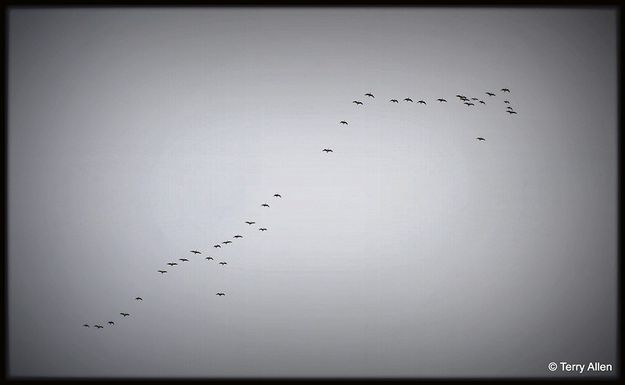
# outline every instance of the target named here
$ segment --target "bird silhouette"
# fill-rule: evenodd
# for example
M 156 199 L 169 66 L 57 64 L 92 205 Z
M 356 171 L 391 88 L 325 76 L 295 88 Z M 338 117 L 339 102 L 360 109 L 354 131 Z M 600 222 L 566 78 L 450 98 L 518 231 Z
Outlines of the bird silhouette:
M 218 296 L 225 296 L 225 293 L 221 292 L 215 294 Z
M 517 114 L 517 112 L 512 110 L 507 110 L 506 112 L 510 113 L 511 114 Z
M 353 101 L 352 103 L 356 104 L 357 105 L 363 105 L 363 103 L 359 101 Z
M 340 121 L 340 124 L 343 124 L 348 125 L 348 122 L 346 121 Z
M 282 196 L 279 194 L 275 194 L 272 196 L 281 198 Z
M 167 263 L 167 265 L 174 266 L 178 265 L 178 264 L 174 262 L 169 262 L 171 263 Z
M 158 270 L 158 272 L 162 274 L 167 273 L 167 271 L 165 270 Z
M 470 99 L 476 101 L 480 99 L 473 97 Z
M 214 260 L 214 258 L 209 256 L 204 259 L 208 260 Z
M 396 99 L 391 99 L 390 102 L 397 103 L 398 103 L 400 102 Z
M 101 329 L 104 327 L 101 325 L 94 325 L 96 329 L 97 328 Z
M 375 98 L 373 94 L 369 93 L 367 93 L 364 95 L 372 98 Z
M 495 94 L 491 92 L 487 92 L 485 93 L 489 96 L 495 96 Z
M 509 94 L 510 90 L 507 88 L 502 88 L 501 91 L 504 92 L 508 92 Z
M 217 244 L 212 247 L 216 248 L 221 248 L 221 245 Z
M 227 265 L 227 262 L 221 261 L 223 262 L 219 262 L 220 265 Z
M 468 102 L 463 103 L 468 106 L 474 106 L 474 103 Z
M 189 260 L 185 258 L 180 258 L 179 260 L 184 262 L 188 262 Z
M 506 100 L 504 100 L 505 105 L 506 104 L 510 104 L 510 101 Z
M 259 231 L 267 231 L 267 228 L 259 228 Z
M 443 98 L 439 98 L 438 100 L 437 98 L 437 101 L 442 102 L 447 102 L 447 100 Z
M 236 238 L 234 239 L 238 238 L 242 238 L 244 237 L 240 235 L 236 235 L 232 238 Z
M 109 326 L 110 325 L 114 325 L 114 322 L 112 321 L 108 321 Z
M 143 301 L 144 300 L 140 297 L 136 297 L 135 300 L 139 301 Z
M 120 316 L 121 315 L 124 317 L 126 317 L 130 315 L 131 314 L 127 313 L 120 312 Z
M 484 104 L 486 104 L 483 100 L 479 100 L 479 103 Z
M 255 222 L 251 221 L 247 221 L 244 223 L 247 223 L 249 225 L 255 224 Z
M 421 100 L 420 99 L 417 103 L 426 105 L 425 104 L 427 103 L 425 101 Z
M 482 137 L 477 137 L 476 139 L 479 141 L 485 141 L 486 139 Z
M 260 205 L 262 206 L 260 207 L 270 207 L 268 204 L 264 203 Z
M 87 324 L 83 324 L 83 327 L 85 327 L 89 328 L 91 326 Z
M 201 254 L 201 252 L 196 250 L 192 250 L 189 252 L 196 254 Z
M 405 98 L 404 101 L 411 102 L 412 102 L 414 101 L 410 98 Z
M 462 99 L 462 98 L 466 97 L 464 95 L 456 94 L 455 96 Z
M 332 152 L 334 151 L 331 149 L 323 149 L 322 151 L 327 153 Z
M 229 244 L 233 242 L 229 240 L 228 240 L 221 243 L 225 244 Z

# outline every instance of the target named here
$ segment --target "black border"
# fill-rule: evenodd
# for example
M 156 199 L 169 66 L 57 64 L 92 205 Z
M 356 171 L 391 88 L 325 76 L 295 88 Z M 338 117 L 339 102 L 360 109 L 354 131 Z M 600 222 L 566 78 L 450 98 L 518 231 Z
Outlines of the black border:
M 1 335 L 4 359 L 0 360 L 0 367 L 3 381 L 19 382 L 23 381 L 34 382 L 83 382 L 118 383 L 123 382 L 142 383 L 192 382 L 228 383 L 287 382 L 292 381 L 310 383 L 334 381 L 353 383 L 362 382 L 414 382 L 438 384 L 443 383 L 490 382 L 533 383 L 538 382 L 559 383 L 572 381 L 577 383 L 618 382 L 623 378 L 624 361 L 622 351 L 623 342 L 622 323 L 622 296 L 623 290 L 622 279 L 623 265 L 621 260 L 622 250 L 621 226 L 622 222 L 622 180 L 621 173 L 623 169 L 622 144 L 623 136 L 621 131 L 623 119 L 622 99 L 623 79 L 622 73 L 624 32 L 622 28 L 623 12 L 621 1 L 615 0 L 606 1 L 526 0 L 484 0 L 480 1 L 454 0 L 433 1 L 417 0 L 387 0 L 383 1 L 367 0 L 338 1 L 324 0 L 204 0 L 184 0 L 177 2 L 162 0 L 125 1 L 121 0 L 90 1 L 78 0 L 47 1 L 37 0 L 9 0 L 3 3 L 4 16 L 1 21 L 3 38 L 0 43 L 4 57 L 4 68 L 2 82 L 4 93 L 2 142 L 3 146 L 2 191 L 4 220 L 2 224 L 2 244 L 5 251 L 2 261 L 2 286 L 4 291 L 1 300 L 3 315 L 1 319 L 4 331 Z M 78 377 L 39 377 L 17 376 L 9 377 L 8 370 L 9 347 L 8 342 L 8 256 L 8 195 L 7 190 L 8 168 L 8 23 L 10 10 L 24 8 L 164 8 L 199 7 L 215 8 L 219 7 L 234 8 L 272 7 L 371 8 L 417 7 L 456 8 L 536 8 L 615 9 L 617 13 L 617 66 L 618 130 L 617 139 L 618 169 L 617 176 L 618 218 L 617 225 L 618 233 L 617 256 L 618 275 L 617 324 L 618 343 L 617 350 L 617 374 L 613 377 L 570 377 L 472 378 L 455 377 L 451 378 L 334 378 L 330 377 L 308 378 L 221 378 L 217 377 L 197 378 L 128 378 L 120 377 L 100 378 Z

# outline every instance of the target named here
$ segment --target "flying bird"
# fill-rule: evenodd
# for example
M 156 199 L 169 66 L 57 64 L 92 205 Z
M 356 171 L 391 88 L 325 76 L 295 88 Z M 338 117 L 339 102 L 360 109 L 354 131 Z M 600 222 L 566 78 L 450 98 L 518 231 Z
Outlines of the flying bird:
M 420 100 L 416 103 L 424 104 L 425 106 L 426 102 L 422 100 L 421 100 Z
M 229 240 L 228 240 L 221 243 L 225 244 L 229 244 L 233 242 Z
M 474 103 L 468 102 L 464 102 L 465 105 L 470 106 L 474 106 Z
M 375 98 L 373 94 L 369 93 L 367 93 L 364 95 L 372 98 Z
M 517 114 L 517 112 L 512 110 L 507 110 L 506 112 L 510 113 L 511 114 Z
M 120 315 L 123 315 L 121 316 L 126 317 L 130 315 L 129 313 L 125 313 L 121 312 Z
M 232 238 L 242 238 L 244 237 L 240 235 L 236 235 Z
M 484 104 L 486 104 L 483 100 L 479 100 L 479 103 Z
M 225 296 L 225 293 L 221 292 L 215 294 L 218 296 Z
M 507 88 L 502 88 L 501 91 L 504 92 L 508 92 L 509 94 L 510 90 Z
M 196 254 L 201 254 L 201 252 L 196 250 L 192 250 L 189 252 Z
M 259 228 L 259 231 L 267 231 L 267 228 Z
M 270 207 L 268 204 L 264 203 L 260 205 L 262 206 L 260 207 Z
M 221 248 L 221 245 L 217 244 L 212 247 L 216 248 Z
M 97 328 L 101 329 L 104 327 L 101 325 L 93 325 Z
M 414 101 L 410 98 L 405 98 L 404 101 L 411 102 L 412 102 Z
M 455 96 L 461 99 L 466 97 L 464 95 L 456 94 Z
M 495 94 L 491 92 L 487 92 L 485 93 L 489 96 L 495 96 Z
M 363 105 L 363 103 L 359 101 L 353 101 L 354 104 L 359 105 Z
M 282 196 L 279 194 L 275 194 L 272 196 L 281 198 Z
M 247 223 L 249 225 L 255 224 L 255 222 L 251 221 L 247 221 L 244 223 Z
M 486 138 L 480 137 L 475 138 L 479 141 L 485 141 L 485 139 Z
M 332 152 L 334 151 L 331 149 L 323 149 L 322 151 L 327 153 Z
M 110 325 L 114 325 L 114 322 L 112 321 L 108 321 L 109 326 Z
M 437 101 L 442 102 L 447 102 L 447 100 L 442 98 L 438 98 L 440 99 L 437 99 Z
M 139 301 L 143 301 L 144 300 L 140 297 L 136 297 L 135 300 Z
M 510 101 L 506 100 L 504 100 L 505 105 L 506 104 L 510 104 Z
M 204 259 L 208 260 L 214 260 L 214 258 L 209 256 Z
M 185 258 L 180 258 L 179 260 L 184 262 L 188 262 L 189 260 Z
M 390 102 L 397 103 L 398 103 L 400 102 L 396 99 L 391 99 Z
M 223 262 L 219 262 L 220 265 L 227 265 L 227 262 L 221 261 Z
M 343 124 L 348 125 L 348 122 L 346 121 L 340 121 L 340 124 Z
M 158 272 L 162 274 L 167 273 L 167 271 L 165 270 L 158 270 Z
M 167 263 L 167 265 L 174 266 L 178 265 L 178 264 L 174 262 L 169 262 L 171 263 Z
M 476 101 L 480 99 L 473 97 L 470 99 Z
M 87 324 L 83 324 L 83 327 L 85 327 L 89 328 L 91 326 Z

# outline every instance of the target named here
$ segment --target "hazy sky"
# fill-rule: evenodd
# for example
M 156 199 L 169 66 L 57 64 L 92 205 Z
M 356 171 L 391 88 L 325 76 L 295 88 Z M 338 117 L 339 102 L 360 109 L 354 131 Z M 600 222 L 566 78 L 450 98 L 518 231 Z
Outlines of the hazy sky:
M 606 375 L 617 374 L 617 12 L 613 9 L 456 9 L 450 8 L 300 9 L 260 8 L 81 9 L 10 9 L 8 44 L 9 275 L 8 368 L 12 376 L 161 377 L 361 377 L 536 377 Z M 546 366 L 553 361 L 611 363 L 616 370 L 604 374 L 550 372 Z M 483 98 L 485 105 L 465 106 L 454 95 Z M 211 247 L 237 234 L 245 236 L 218 250 Z M 169 269 L 166 263 L 183 257 L 192 260 Z M 402 101 L 407 97 L 426 100 L 427 106 Z M 82 323 L 107 325 L 104 329 L 83 328 Z M 518 115 L 505 113 L 506 98 Z

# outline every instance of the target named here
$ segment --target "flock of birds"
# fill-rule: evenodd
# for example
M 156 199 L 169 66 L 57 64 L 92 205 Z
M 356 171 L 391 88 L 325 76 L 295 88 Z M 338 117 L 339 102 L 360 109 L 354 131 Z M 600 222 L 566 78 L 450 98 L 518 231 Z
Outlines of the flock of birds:
M 458 93 L 455 97 L 468 107 L 475 106 L 475 102 L 483 105 L 488 104 L 483 100 L 476 97 L 467 97 Z M 235 241 L 244 237 L 239 234 L 232 236 L 233 240 L 225 240 L 212 246 L 215 249 L 220 249 L 224 246 L 232 244 L 234 239 Z M 510 105 L 509 99 L 502 102 L 506 105 L 506 112 L 512 115 L 518 113 Z M 103 329 L 104 325 L 97 323 L 92 325 L 86 323 L 82 326 L 88 328 L 92 326 L 97 329 Z M 167 263 L 170 269 L 179 265 L 179 262 L 172 261 Z M 203 254 L 201 250 L 189 250 L 195 256 Z M 249 226 L 256 225 L 255 221 L 248 220 L 243 222 Z M 220 298 L 226 296 L 225 292 L 221 291 L 214 294 Z M 488 91 L 484 93 L 490 98 L 495 97 L 495 93 Z M 376 99 L 372 93 L 367 93 L 363 95 L 370 99 Z M 124 318 L 129 317 L 131 313 L 123 312 L 118 313 Z M 407 97 L 402 100 L 409 103 L 414 103 L 413 98 Z M 162 275 L 168 273 L 168 270 L 160 269 L 156 271 Z M 441 103 L 447 103 L 446 98 L 439 98 L 435 100 Z M 363 101 L 355 100 L 352 103 L 356 105 L 364 105 Z M 330 148 L 324 148 L 322 152 L 329 153 L 335 152 Z M 214 256 L 206 256 L 204 259 L 208 261 L 214 261 Z M 417 100 L 417 104 L 427 105 L 426 100 Z M 189 258 L 179 258 L 178 261 L 183 262 L 190 262 Z M 502 88 L 501 93 L 510 93 L 509 88 Z M 270 208 L 269 203 L 263 203 L 259 206 L 266 208 Z M 107 321 L 106 324 L 110 326 L 115 326 L 115 321 Z M 399 103 L 399 99 L 390 99 L 389 103 Z M 259 227 L 258 231 L 264 232 L 268 230 L 266 227 Z M 228 265 L 226 261 L 219 261 L 218 264 L 222 266 Z M 282 198 L 281 194 L 277 193 L 272 196 L 275 198 Z M 135 297 L 135 301 L 142 302 L 143 297 Z M 341 119 L 340 124 L 345 125 L 350 124 L 346 121 Z M 486 139 L 481 137 L 474 138 L 479 141 L 485 141 Z

